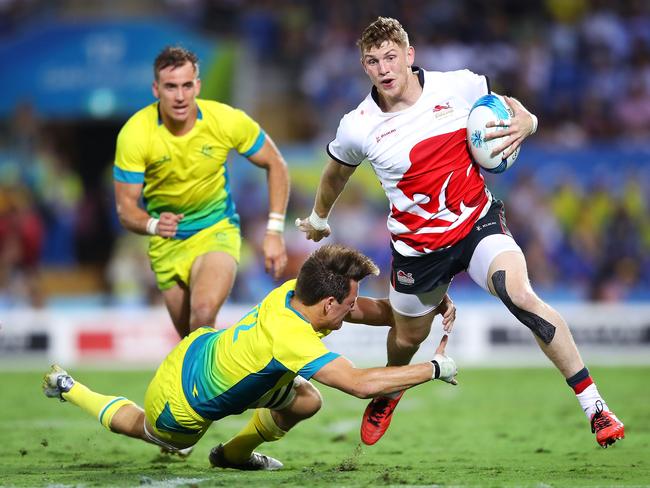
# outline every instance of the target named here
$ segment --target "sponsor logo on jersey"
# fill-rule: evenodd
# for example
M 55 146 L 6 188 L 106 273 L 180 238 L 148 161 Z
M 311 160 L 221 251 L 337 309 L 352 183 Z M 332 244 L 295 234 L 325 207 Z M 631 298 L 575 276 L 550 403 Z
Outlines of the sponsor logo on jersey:
M 214 146 L 208 144 L 204 144 L 200 150 L 201 154 L 208 157 L 212 157 L 212 152 L 214 148 Z
M 439 119 L 445 117 L 449 115 L 453 112 L 453 108 L 451 107 L 450 102 L 447 102 L 445 105 L 437 104 L 433 107 L 432 111 L 434 114 L 434 118 Z
M 166 155 L 154 161 L 153 160 L 152 165 L 162 164 L 171 161 L 171 157 L 168 155 Z
M 376 143 L 378 143 L 385 137 L 392 134 L 396 133 L 397 131 L 396 129 L 392 129 L 388 131 L 383 133 L 378 136 L 375 136 L 376 140 Z
M 404 285 L 412 285 L 415 283 L 415 279 L 413 278 L 412 273 L 408 273 L 403 271 L 404 270 L 398 270 L 397 273 L 397 278 L 398 282 Z
M 475 227 L 476 231 L 480 231 L 490 226 L 496 225 L 496 222 L 492 221 L 492 222 L 485 223 L 480 225 L 478 225 Z

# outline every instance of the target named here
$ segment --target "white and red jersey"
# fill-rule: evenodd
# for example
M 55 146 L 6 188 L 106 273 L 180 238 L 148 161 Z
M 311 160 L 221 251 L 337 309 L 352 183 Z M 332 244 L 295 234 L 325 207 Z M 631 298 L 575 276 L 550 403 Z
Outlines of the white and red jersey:
M 369 160 L 390 202 L 390 212 L 387 223 L 395 250 L 403 256 L 417 256 L 455 244 L 469 233 L 474 223 L 487 212 L 492 199 L 477 164 L 472 161 L 466 143 L 466 124 L 469 112 L 474 102 L 489 91 L 488 80 L 467 70 L 447 72 L 428 72 L 416 68 L 423 91 L 417 102 L 408 108 L 398 112 L 382 112 L 371 94 L 354 110 L 345 115 L 340 122 L 335 139 L 328 146 L 328 153 L 335 160 L 346 165 L 357 166 L 365 159 Z

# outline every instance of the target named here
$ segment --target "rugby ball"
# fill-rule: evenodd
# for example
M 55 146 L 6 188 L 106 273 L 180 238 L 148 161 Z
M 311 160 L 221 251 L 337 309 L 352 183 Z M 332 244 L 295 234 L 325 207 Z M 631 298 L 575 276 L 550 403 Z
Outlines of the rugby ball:
M 471 108 L 467 123 L 467 140 L 472 158 L 485 170 L 492 173 L 502 173 L 512 165 L 519 155 L 519 147 L 506 159 L 501 153 L 491 158 L 490 154 L 493 150 L 503 143 L 503 139 L 499 138 L 485 141 L 485 135 L 492 132 L 508 129 L 503 126 L 486 128 L 486 124 L 491 121 L 510 121 L 513 114 L 506 101 L 500 95 L 488 94 L 478 99 Z

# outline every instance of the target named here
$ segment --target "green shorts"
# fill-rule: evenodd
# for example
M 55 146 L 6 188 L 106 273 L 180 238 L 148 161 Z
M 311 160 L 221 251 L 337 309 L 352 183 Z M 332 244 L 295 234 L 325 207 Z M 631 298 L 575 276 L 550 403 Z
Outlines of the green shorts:
M 230 255 L 238 262 L 240 258 L 241 236 L 239 227 L 227 219 L 223 219 L 217 223 L 200 231 L 185 240 L 164 238 L 159 236 L 151 236 L 148 252 L 152 269 L 155 274 L 158 288 L 163 291 L 173 287 L 179 283 L 189 285 L 191 269 L 195 259 L 200 256 L 212 252 L 224 252 Z

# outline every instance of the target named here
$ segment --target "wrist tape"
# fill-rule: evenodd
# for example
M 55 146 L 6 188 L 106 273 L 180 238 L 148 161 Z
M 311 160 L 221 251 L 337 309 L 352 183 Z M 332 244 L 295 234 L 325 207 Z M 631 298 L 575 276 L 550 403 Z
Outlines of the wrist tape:
M 308 218 L 308 220 L 313 229 L 320 231 L 325 230 L 328 226 L 328 221 L 327 217 L 323 218 L 319 217 L 313 209 L 312 212 Z
M 433 370 L 432 379 L 439 379 L 440 375 L 440 366 L 437 360 L 431 360 L 431 362 L 433 365 Z
M 285 215 L 277 212 L 269 212 L 269 218 L 267 224 L 267 231 L 272 232 L 281 233 L 284 231 L 285 223 Z
M 146 233 L 150 235 L 156 235 L 157 233 L 157 228 L 159 221 L 160 220 L 153 217 L 152 217 L 147 221 L 146 228 Z

